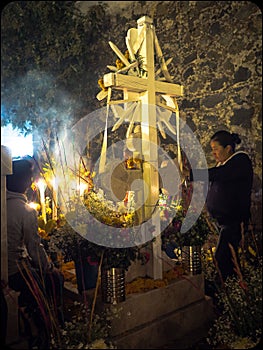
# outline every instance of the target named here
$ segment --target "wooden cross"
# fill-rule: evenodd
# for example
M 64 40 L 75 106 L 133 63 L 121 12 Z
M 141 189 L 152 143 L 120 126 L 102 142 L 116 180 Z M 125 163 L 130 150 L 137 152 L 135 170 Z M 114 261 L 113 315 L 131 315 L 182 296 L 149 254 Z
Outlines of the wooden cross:
M 127 32 L 126 43 L 132 63 L 122 54 L 114 44 L 110 42 L 111 47 L 125 66 L 120 71 L 116 70 L 112 73 L 105 74 L 103 78 L 104 87 L 123 91 L 123 101 L 140 101 L 140 107 L 139 118 L 141 125 L 141 152 L 143 156 L 143 168 L 144 194 L 148 192 L 148 196 L 144 200 L 144 218 L 146 219 L 150 217 L 158 202 L 159 196 L 158 152 L 157 129 L 156 104 L 171 110 L 178 115 L 178 109 L 175 97 L 183 95 L 183 87 L 177 84 L 172 84 L 172 79 L 167 70 L 167 64 L 164 59 L 154 30 L 152 18 L 145 16 L 137 20 L 138 28 L 132 28 Z M 152 244 L 153 254 L 153 269 L 151 274 L 154 279 L 162 278 L 161 242 L 160 231 L 160 220 L 159 216 L 155 216 L 154 222 L 156 233 L 156 241 Z M 155 55 L 154 48 L 161 67 L 157 74 L 155 71 Z M 166 81 L 155 80 L 155 76 L 162 72 Z M 162 96 L 166 104 L 160 103 L 156 96 Z M 137 58 L 140 57 L 140 66 Z M 122 74 L 126 71 L 128 74 Z

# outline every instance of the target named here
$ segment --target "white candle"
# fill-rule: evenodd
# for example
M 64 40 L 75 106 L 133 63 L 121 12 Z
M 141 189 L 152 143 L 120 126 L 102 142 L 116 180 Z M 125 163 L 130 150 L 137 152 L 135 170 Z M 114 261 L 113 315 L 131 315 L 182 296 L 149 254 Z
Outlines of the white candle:
M 46 224 L 46 214 L 45 197 L 45 191 L 46 185 L 44 180 L 40 179 L 39 181 L 38 179 L 37 185 L 39 189 L 40 197 L 41 208 L 42 214 L 43 219 Z
M 88 184 L 86 183 L 81 182 L 77 184 L 77 190 L 79 191 L 79 195 L 81 198 L 84 194 L 84 191 L 88 188 Z
M 56 178 L 53 178 L 52 185 L 52 218 L 53 220 L 57 220 L 57 208 L 58 198 L 57 193 L 58 187 Z

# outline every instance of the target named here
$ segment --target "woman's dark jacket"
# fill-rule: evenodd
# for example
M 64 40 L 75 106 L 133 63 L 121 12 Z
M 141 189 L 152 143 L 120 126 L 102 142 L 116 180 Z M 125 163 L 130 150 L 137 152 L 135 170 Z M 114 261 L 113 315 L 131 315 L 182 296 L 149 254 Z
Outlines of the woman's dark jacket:
M 235 153 L 222 165 L 210 168 L 208 170 L 209 187 L 206 202 L 207 208 L 212 217 L 218 220 L 219 224 L 227 224 L 233 222 L 241 222 L 248 223 L 250 216 L 251 196 L 251 192 L 253 180 L 253 170 L 251 160 L 245 152 L 240 151 Z M 193 176 L 193 171 L 190 172 L 190 180 L 195 181 L 202 180 L 205 169 L 196 169 L 194 172 L 194 179 Z

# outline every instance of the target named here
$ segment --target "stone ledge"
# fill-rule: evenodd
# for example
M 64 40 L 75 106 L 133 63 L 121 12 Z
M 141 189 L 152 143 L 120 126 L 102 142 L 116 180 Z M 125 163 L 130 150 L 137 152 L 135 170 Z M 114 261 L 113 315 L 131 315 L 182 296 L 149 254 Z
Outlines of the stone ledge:
M 214 318 L 212 300 L 208 296 L 203 299 L 181 309 L 162 317 L 156 315 L 156 319 L 150 323 L 137 327 L 126 332 L 112 337 L 112 341 L 119 349 L 155 349 L 164 345 L 172 341 L 173 343 L 174 349 L 188 349 L 195 342 L 201 339 L 206 333 L 210 324 Z
M 125 332 L 139 326 L 142 326 L 159 318 L 174 312 L 194 303 L 205 299 L 204 288 L 204 278 L 202 274 L 191 276 L 184 276 L 185 279 L 181 279 L 173 282 L 167 286 L 149 291 L 144 293 L 132 294 L 127 295 L 125 301 L 112 307 L 119 309 L 118 314 L 120 318 L 121 322 L 117 319 L 112 321 L 112 335 L 114 336 Z
M 100 292 L 96 304 L 96 309 L 101 311 L 106 308 L 113 308 L 116 313 L 117 310 L 117 318 L 112 320 L 111 327 L 111 340 L 119 349 L 154 349 L 161 347 L 170 342 L 177 345 L 172 348 L 179 349 L 186 349 L 200 339 L 205 335 L 198 331 L 199 328 L 204 332 L 208 331 L 208 327 L 214 319 L 213 303 L 211 298 L 204 294 L 204 277 L 202 273 L 198 275 L 188 275 L 179 280 L 172 282 L 168 286 L 148 291 L 144 293 L 132 294 L 127 295 L 125 301 L 116 305 L 106 304 L 102 302 Z M 76 287 L 70 283 L 65 283 L 65 292 L 74 300 L 82 301 L 83 297 L 79 295 Z M 94 289 L 88 291 L 91 303 Z

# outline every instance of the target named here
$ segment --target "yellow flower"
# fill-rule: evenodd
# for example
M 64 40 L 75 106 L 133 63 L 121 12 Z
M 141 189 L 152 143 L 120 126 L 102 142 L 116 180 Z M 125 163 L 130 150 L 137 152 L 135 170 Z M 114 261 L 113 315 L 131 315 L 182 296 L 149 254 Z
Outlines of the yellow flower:
M 31 185 L 31 189 L 35 192 L 37 190 L 37 186 L 35 182 L 34 181 Z
M 106 345 L 104 340 L 102 339 L 98 339 L 94 341 L 89 345 L 90 350 L 91 349 L 108 349 L 108 346 Z
M 248 246 L 248 250 L 251 255 L 256 256 L 256 253 L 251 246 Z
M 100 86 L 103 91 L 107 91 L 108 90 L 104 85 L 103 78 L 100 78 L 98 81 L 98 85 Z
M 46 207 L 46 214 L 49 215 L 52 213 L 52 209 L 48 207 L 47 209 Z
M 126 50 L 124 55 L 127 60 L 129 60 L 129 52 L 130 51 Z
M 49 239 L 48 235 L 45 230 L 44 230 L 40 228 L 38 228 L 38 233 L 41 238 L 45 239 Z
M 124 66 L 123 62 L 119 59 L 118 58 L 115 62 L 116 66 L 118 70 L 124 67 Z

